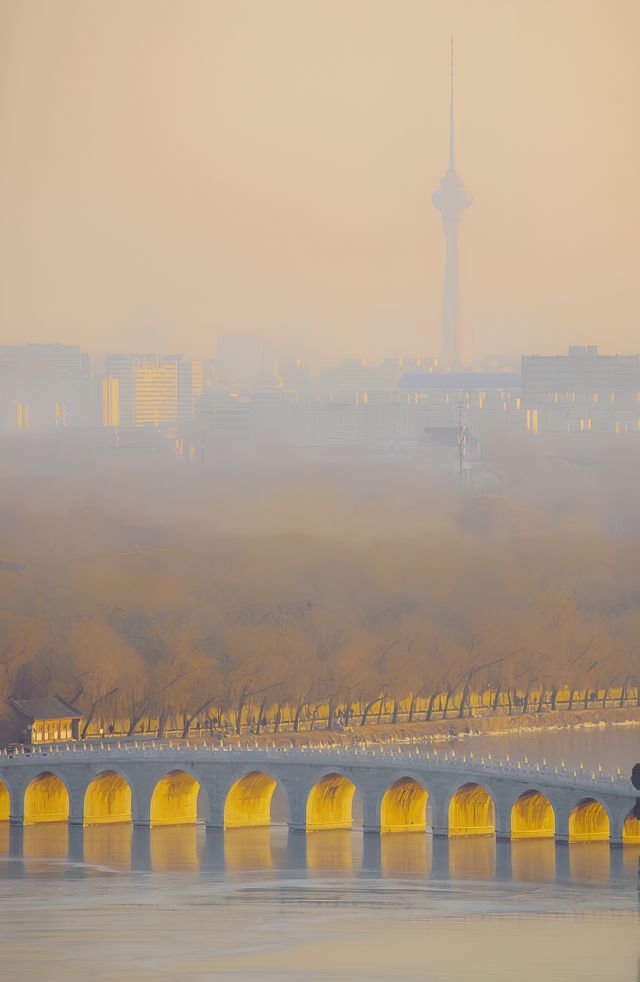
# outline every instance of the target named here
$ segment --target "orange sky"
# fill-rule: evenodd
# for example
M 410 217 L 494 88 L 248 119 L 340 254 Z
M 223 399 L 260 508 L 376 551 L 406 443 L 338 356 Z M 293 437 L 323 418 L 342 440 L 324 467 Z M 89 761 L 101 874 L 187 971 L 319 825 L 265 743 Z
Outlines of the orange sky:
M 568 343 L 597 343 L 606 351 L 639 351 L 640 215 L 640 4 L 635 0 L 466 0 L 54 0 L 0 0 L 0 343 L 55 340 L 80 344 L 95 354 L 123 347 L 211 355 L 217 333 L 265 333 L 281 343 L 325 358 L 438 352 L 444 239 L 431 197 L 447 165 L 449 33 L 456 34 L 458 170 L 475 201 L 461 222 L 461 313 L 475 353 L 563 350 Z

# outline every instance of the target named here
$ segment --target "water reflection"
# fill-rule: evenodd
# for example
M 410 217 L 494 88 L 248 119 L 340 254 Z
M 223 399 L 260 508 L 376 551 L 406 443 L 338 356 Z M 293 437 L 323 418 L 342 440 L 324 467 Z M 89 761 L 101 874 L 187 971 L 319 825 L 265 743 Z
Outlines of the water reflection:
M 453 879 L 493 879 L 496 874 L 496 839 L 492 836 L 473 836 L 469 837 L 450 837 L 448 844 L 449 866 L 449 876 Z
M 555 880 L 556 874 L 556 845 L 553 839 L 526 839 L 511 842 L 511 872 L 513 880 L 535 882 L 551 882 Z
M 129 824 L 108 824 L 88 826 L 83 829 L 83 854 L 85 863 L 100 868 L 116 869 L 123 870 L 130 869 L 132 865 L 133 826 Z
M 240 828 L 227 830 L 224 835 L 224 858 L 227 868 L 234 870 L 241 870 L 270 869 L 274 867 L 274 859 L 272 851 L 272 835 L 270 827 L 260 827 L 256 828 Z
M 639 870 L 640 856 L 640 844 L 625 845 L 621 851 L 622 853 L 622 862 L 624 872 L 628 874 L 634 874 Z
M 69 852 L 69 828 L 67 822 L 57 822 L 59 823 L 25 825 L 22 830 L 22 854 L 25 860 L 39 859 L 48 861 L 53 860 L 67 860 Z
M 569 875 L 572 880 L 600 881 L 609 879 L 610 873 L 610 845 L 606 842 L 579 842 L 569 844 Z
M 423 833 L 407 832 L 398 832 L 380 836 L 380 869 L 384 875 L 395 876 L 414 874 L 428 875 L 431 869 L 432 845 L 433 841 L 432 836 Z
M 151 869 L 158 872 L 194 871 L 200 869 L 200 856 L 203 848 L 206 831 L 204 827 L 199 825 L 188 825 L 184 826 L 164 826 L 152 828 L 149 832 L 149 852 Z
M 640 854 L 640 844 L 611 848 L 608 843 L 559 843 L 544 838 L 507 842 L 490 837 L 435 837 L 421 833 L 402 832 L 379 835 L 341 829 L 292 834 L 282 827 L 223 830 L 207 830 L 202 826 L 163 827 L 147 829 L 121 824 L 69 828 L 65 822 L 19 827 L 0 822 L 0 856 L 19 861 L 0 869 L 14 876 L 51 874 L 60 875 L 61 863 L 67 876 L 78 877 L 135 871 L 172 872 L 198 872 L 203 876 L 223 877 L 225 873 L 264 872 L 274 876 L 299 871 L 311 876 L 365 876 L 374 878 L 470 881 L 510 881 L 522 883 L 598 883 L 630 881 L 634 889 Z
M 349 829 L 325 830 L 310 832 L 306 834 L 306 863 L 308 871 L 336 873 L 350 871 L 360 867 L 362 858 L 362 835 L 355 834 Z

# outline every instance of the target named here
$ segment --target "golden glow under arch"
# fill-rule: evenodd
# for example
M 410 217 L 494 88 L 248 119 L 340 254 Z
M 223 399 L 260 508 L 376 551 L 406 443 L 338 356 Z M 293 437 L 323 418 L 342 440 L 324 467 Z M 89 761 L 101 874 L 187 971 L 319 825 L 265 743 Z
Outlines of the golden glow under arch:
M 69 816 L 69 795 L 63 782 L 51 772 L 44 772 L 33 779 L 26 789 L 24 799 L 24 825 L 51 822 L 67 821 Z
M 511 835 L 513 839 L 553 838 L 555 834 L 555 814 L 552 806 L 547 797 L 535 790 L 530 790 L 523 793 L 515 802 L 511 811 Z
M 314 785 L 309 794 L 306 807 L 306 826 L 308 830 L 352 828 L 352 806 L 354 794 L 356 789 L 354 784 L 347 778 L 338 774 L 329 774 L 322 778 Z
M 276 781 L 266 773 L 254 771 L 244 775 L 235 782 L 229 791 L 225 802 L 224 813 L 224 828 L 232 828 L 269 826 L 271 818 L 271 802 L 276 785 Z
M 426 827 L 426 811 L 428 796 L 426 789 L 415 779 L 407 777 L 403 777 L 394 782 L 385 793 L 382 799 L 380 820 L 381 824 L 381 832 L 404 831 L 424 831 Z
M 10 797 L 9 792 L 5 784 L 0 779 L 0 822 L 7 821 L 10 819 Z
M 150 822 L 151 826 L 193 824 L 197 823 L 197 806 L 200 784 L 190 773 L 174 769 L 158 781 L 152 795 L 150 809 Z
M 634 817 L 633 808 L 627 816 L 623 825 L 622 836 L 623 844 L 627 843 L 632 844 L 640 844 L 640 820 Z
M 113 771 L 108 770 L 99 774 L 87 787 L 84 799 L 84 825 L 108 823 L 131 822 L 131 802 L 132 794 L 130 786 L 123 776 Z
M 577 804 L 569 816 L 569 842 L 590 841 L 608 841 L 610 836 L 610 825 L 609 818 L 602 804 L 594 799 L 587 798 Z
M 495 812 L 493 800 L 487 791 L 479 785 L 474 783 L 469 783 L 460 788 L 452 797 L 449 804 L 448 821 L 449 836 L 493 835 L 495 831 Z

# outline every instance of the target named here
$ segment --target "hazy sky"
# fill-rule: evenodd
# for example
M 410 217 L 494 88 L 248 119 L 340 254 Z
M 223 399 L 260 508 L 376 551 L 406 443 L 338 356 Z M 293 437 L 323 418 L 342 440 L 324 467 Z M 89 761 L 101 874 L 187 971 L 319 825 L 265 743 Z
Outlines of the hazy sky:
M 210 356 L 218 333 L 266 333 L 284 344 L 328 358 L 438 352 L 444 237 L 430 198 L 447 166 L 449 34 L 456 34 L 458 172 L 475 198 L 461 225 L 462 316 L 477 353 L 559 350 L 572 342 L 598 342 L 606 351 L 639 351 L 640 215 L 640 2 L 634 0 L 174 0 L 0 0 L 0 343 L 58 340 L 82 345 L 95 354 L 119 348 L 173 350 Z

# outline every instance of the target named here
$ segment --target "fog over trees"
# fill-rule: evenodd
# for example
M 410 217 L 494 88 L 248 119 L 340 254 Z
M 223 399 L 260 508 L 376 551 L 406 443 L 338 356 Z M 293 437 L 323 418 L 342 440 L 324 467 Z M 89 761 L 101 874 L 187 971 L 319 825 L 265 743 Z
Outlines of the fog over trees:
M 323 478 L 321 467 L 266 475 L 255 463 L 225 478 L 191 473 L 165 462 L 78 470 L 74 481 L 61 468 L 34 460 L 6 470 L 0 494 L 0 704 L 6 716 L 6 700 L 57 693 L 82 708 L 88 735 L 113 722 L 118 732 L 168 731 L 185 734 L 216 726 L 287 731 L 370 723 L 468 717 L 480 694 L 486 711 L 521 713 L 636 701 L 640 679 L 640 574 L 636 535 L 613 535 L 576 499 L 575 513 L 536 505 L 519 493 L 471 498 L 461 519 L 452 499 L 406 466 L 342 468 L 340 480 Z

